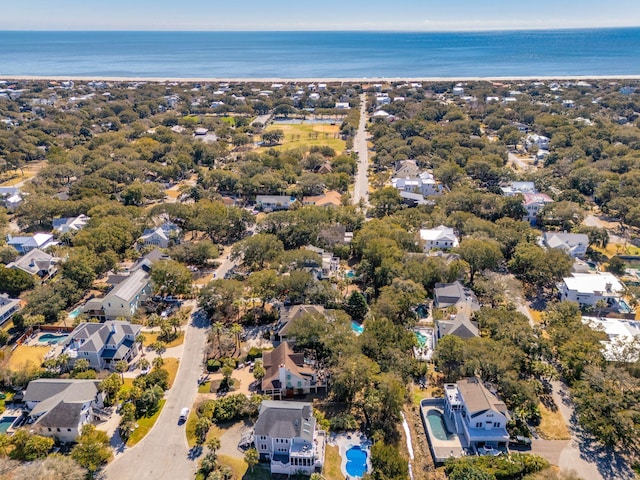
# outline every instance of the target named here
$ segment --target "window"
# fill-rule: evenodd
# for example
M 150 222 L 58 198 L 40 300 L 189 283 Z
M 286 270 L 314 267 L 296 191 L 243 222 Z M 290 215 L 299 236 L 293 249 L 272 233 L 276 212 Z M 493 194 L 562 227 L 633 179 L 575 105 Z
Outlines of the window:
M 53 430 L 49 427 L 48 430 L 50 432 Z
M 70 432 L 71 432 L 71 428 L 68 428 L 67 431 Z
M 482 422 L 476 422 L 476 426 L 474 427 L 478 428 L 482 428 Z
M 495 428 L 500 428 L 500 424 L 501 423 L 498 422 L 494 423 Z

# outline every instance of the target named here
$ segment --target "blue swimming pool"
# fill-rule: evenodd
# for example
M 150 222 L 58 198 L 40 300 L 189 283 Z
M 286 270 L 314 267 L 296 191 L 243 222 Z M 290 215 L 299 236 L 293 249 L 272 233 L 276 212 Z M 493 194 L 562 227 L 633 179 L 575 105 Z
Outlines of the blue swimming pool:
M 416 331 L 415 334 L 418 344 L 420 348 L 425 348 L 423 347 L 427 346 L 428 338 L 420 332 Z
M 364 327 L 360 324 L 354 321 L 351 322 L 351 327 L 355 334 L 358 335 L 362 334 L 364 330 Z
M 47 344 L 54 343 L 60 343 L 64 341 L 68 338 L 69 334 L 57 334 L 45 333 L 38 338 L 38 342 Z
M 367 470 L 367 452 L 363 450 L 360 446 L 353 446 L 347 450 L 346 455 L 347 460 L 346 467 L 347 472 L 350 477 L 362 477 Z
M 633 311 L 631 307 L 627 304 L 625 300 L 621 299 L 618 301 L 619 308 L 622 313 L 630 313 Z
M 0 433 L 6 433 L 13 423 L 18 417 L 14 417 L 6 416 L 8 417 L 4 417 L 0 418 Z
M 81 312 L 82 311 L 82 307 L 77 307 L 69 313 L 68 317 L 72 319 L 75 319 Z
M 444 422 L 443 414 L 439 411 L 434 409 L 432 409 L 427 412 L 427 418 L 431 431 L 436 438 L 443 441 L 449 440 L 452 436 L 452 434 L 448 432 L 447 428 Z

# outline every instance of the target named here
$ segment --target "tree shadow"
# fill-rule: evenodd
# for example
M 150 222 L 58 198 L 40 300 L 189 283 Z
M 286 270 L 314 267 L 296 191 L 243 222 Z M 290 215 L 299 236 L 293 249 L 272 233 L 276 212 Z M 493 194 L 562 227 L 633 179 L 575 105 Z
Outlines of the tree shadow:
M 200 445 L 195 445 L 189 449 L 187 457 L 189 460 L 194 461 L 196 460 L 202 455 L 203 451 L 203 447 Z

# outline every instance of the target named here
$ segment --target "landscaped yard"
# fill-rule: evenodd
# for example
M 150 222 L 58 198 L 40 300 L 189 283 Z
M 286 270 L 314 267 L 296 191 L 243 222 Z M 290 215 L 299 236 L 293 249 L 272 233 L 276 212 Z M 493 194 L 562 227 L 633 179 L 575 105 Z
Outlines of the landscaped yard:
M 160 402 L 158 410 L 153 416 L 149 417 L 144 417 L 135 421 L 138 426 L 132 433 L 128 441 L 127 442 L 127 446 L 131 447 L 143 439 L 145 435 L 149 432 L 155 423 L 160 414 L 163 407 L 166 401 L 164 398 Z
M 143 344 L 146 348 L 150 346 L 157 341 L 158 341 L 161 334 L 160 332 L 144 332 L 143 334 L 145 338 Z M 181 345 L 184 341 L 184 333 L 179 331 L 177 338 L 170 342 L 166 343 L 166 348 L 172 348 Z
M 252 480 L 271 480 L 270 472 L 266 469 L 258 465 L 254 467 L 253 471 L 248 470 L 248 466 L 243 459 L 233 458 L 226 455 L 218 455 L 218 460 L 221 465 L 230 467 L 233 470 L 233 479 Z M 195 479 L 197 480 L 203 478 L 199 473 Z
M 280 145 L 273 147 L 264 147 L 258 150 L 265 150 L 269 148 L 274 148 L 277 150 L 286 150 L 304 146 L 304 147 L 319 146 L 328 146 L 334 149 L 338 153 L 344 152 L 345 146 L 345 142 L 339 138 L 339 121 L 336 125 L 324 124 L 311 124 L 307 123 L 297 124 L 270 124 L 265 131 L 282 130 L 284 137 Z
M 186 423 L 185 429 L 187 440 L 189 447 L 196 445 L 196 440 L 195 429 L 198 418 L 194 408 L 190 413 Z M 221 427 L 216 424 L 212 424 L 210 428 L 207 436 L 207 440 L 216 437 L 221 438 L 227 428 L 234 424 L 226 424 Z
M 537 429 L 537 430 L 541 437 L 547 440 L 566 440 L 571 438 L 563 417 L 559 410 L 552 411 L 540 402 L 539 407 L 542 419 L 540 424 Z
M 20 345 L 12 352 L 8 365 L 9 369 L 13 371 L 23 370 L 30 366 L 40 367 L 44 360 L 45 356 L 51 348 L 50 346 L 32 346 Z

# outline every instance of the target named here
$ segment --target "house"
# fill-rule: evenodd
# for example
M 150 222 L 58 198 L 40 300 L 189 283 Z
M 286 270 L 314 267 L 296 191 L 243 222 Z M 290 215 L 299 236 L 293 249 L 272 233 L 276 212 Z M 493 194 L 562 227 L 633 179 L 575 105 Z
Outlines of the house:
M 22 193 L 18 187 L 11 186 L 7 187 L 0 187 L 0 205 L 4 207 L 8 212 L 14 212 L 21 203 L 23 199 Z
M 95 421 L 104 419 L 106 412 L 102 411 L 104 396 L 98 389 L 100 380 L 59 379 L 38 379 L 30 381 L 25 391 L 23 400 L 29 413 L 30 428 L 40 435 L 53 438 L 60 442 L 73 442 L 77 440 L 84 425 Z
M 0 325 L 2 325 L 12 317 L 21 307 L 21 303 L 20 299 L 15 299 L 9 298 L 8 294 L 4 293 L 0 295 Z
M 534 182 L 524 181 L 515 181 L 508 185 L 500 187 L 503 195 L 508 197 L 518 195 L 518 194 L 537 193 L 537 191 Z
M 153 229 L 148 229 L 144 230 L 143 234 L 140 238 L 140 243 L 145 246 L 156 246 L 160 248 L 168 248 L 173 243 L 177 243 L 181 232 L 181 230 L 178 226 L 171 222 L 166 222 L 160 226 Z
M 288 337 L 288 332 L 294 321 L 307 315 L 315 315 L 328 316 L 323 306 L 317 305 L 294 305 L 287 307 L 281 307 L 279 321 L 274 330 L 276 331 L 277 338 L 281 341 L 289 340 Z
M 291 348 L 288 342 L 283 342 L 273 350 L 263 352 L 263 364 L 265 371 L 261 384 L 261 389 L 264 394 L 270 395 L 274 398 L 291 397 L 295 394 L 306 394 L 312 392 L 317 392 L 318 387 L 326 386 L 324 382 L 319 382 L 316 370 L 305 362 L 304 353 L 295 353 Z
M 418 175 L 413 177 L 399 177 L 397 176 L 392 178 L 392 186 L 402 192 L 406 192 L 419 193 L 424 196 L 438 195 L 442 193 L 442 188 L 436 181 L 431 173 L 427 172 L 422 172 Z
M 36 249 L 31 250 L 26 254 L 16 259 L 15 261 L 8 264 L 6 268 L 14 268 L 19 269 L 34 276 L 38 276 L 42 278 L 49 277 L 56 273 L 57 269 L 58 258 L 48 254 L 36 248 Z
M 434 340 L 436 344 L 442 337 L 449 335 L 454 335 L 463 339 L 468 339 L 481 336 L 476 322 L 472 321 L 467 311 L 462 311 L 457 314 L 452 315 L 447 319 L 435 321 Z
M 350 109 L 350 106 L 348 102 L 336 102 L 334 108 L 337 109 Z
M 420 168 L 414 160 L 404 160 L 400 161 L 396 161 L 394 166 L 395 168 L 394 177 L 417 177 L 421 172 Z
M 436 283 L 434 290 L 434 308 L 440 309 L 444 309 L 458 305 L 462 303 L 474 305 L 474 311 L 479 309 L 479 305 L 475 294 L 472 290 L 465 287 L 458 281 L 446 284 L 444 283 Z
M 125 361 L 130 365 L 142 350 L 141 344 L 135 339 L 141 332 L 141 326 L 124 321 L 108 321 L 104 323 L 81 323 L 74 329 L 66 343 L 63 353 L 68 354 L 72 362 L 82 358 L 88 360 L 92 368 L 97 370 L 112 369 L 118 361 Z
M 303 205 L 328 206 L 333 206 L 338 207 L 342 205 L 342 196 L 339 191 L 332 190 L 328 191 L 321 195 L 312 196 L 308 196 L 304 197 L 302 201 Z
M 524 200 L 523 201 L 523 205 L 527 213 L 523 218 L 523 221 L 527 221 L 532 224 L 535 224 L 537 220 L 537 216 L 539 212 L 542 208 L 548 204 L 553 203 L 553 199 L 546 194 L 542 193 L 523 193 Z
M 604 345 L 603 354 L 608 361 L 635 363 L 640 359 L 640 321 L 628 320 L 612 318 L 582 317 L 582 322 L 594 330 L 606 333 L 607 339 L 600 342 Z
M 114 320 L 119 317 L 130 318 L 134 315 L 143 301 L 147 299 L 151 292 L 150 279 L 146 262 L 142 263 L 139 268 L 134 271 L 128 276 L 120 282 L 102 299 L 98 298 L 87 301 L 82 311 L 90 316 L 95 317 L 101 320 Z
M 452 421 L 464 447 L 477 451 L 481 451 L 482 447 L 488 446 L 500 448 L 506 448 L 509 438 L 506 427 L 510 417 L 505 404 L 501 401 L 483 385 L 479 379 L 474 377 L 461 380 L 453 384 L 445 384 L 445 397 L 444 412 Z
M 324 459 L 326 432 L 318 430 L 311 403 L 264 400 L 260 406 L 258 418 L 254 427 L 253 439 L 261 461 L 270 463 L 270 473 L 275 474 L 284 474 L 289 475 L 301 473 L 308 475 L 322 470 Z
M 432 249 L 449 249 L 458 247 L 459 242 L 452 228 L 447 227 L 443 225 L 441 225 L 432 229 L 421 229 L 419 233 L 421 242 L 425 253 Z
M 576 302 L 582 307 L 596 307 L 599 301 L 605 301 L 607 309 L 616 309 L 627 306 L 622 298 L 624 294 L 624 287 L 620 281 L 612 274 L 608 272 L 600 272 L 593 274 L 583 274 L 575 273 L 572 277 L 564 277 L 560 294 L 560 300 Z
M 589 245 L 589 237 L 585 234 L 578 234 L 563 232 L 545 232 L 542 238 L 543 245 L 548 248 L 557 248 L 562 250 L 574 258 L 583 258 Z
M 470 289 L 466 288 L 458 281 L 448 284 L 436 284 L 434 290 L 434 309 L 442 310 L 445 309 L 456 311 L 450 313 L 445 319 L 435 320 L 434 339 L 435 344 L 443 337 L 447 335 L 455 335 L 461 338 L 466 339 L 479 336 L 479 330 L 476 322 L 471 320 L 473 313 L 479 310 L 480 306 L 474 293 Z
M 90 219 L 89 217 L 83 214 L 76 217 L 53 219 L 53 229 L 56 233 L 61 234 L 67 233 L 68 231 L 74 232 L 78 231 L 85 227 Z
M 264 211 L 268 211 L 285 210 L 289 209 L 296 201 L 295 197 L 288 196 L 284 195 L 256 195 L 256 206 Z
M 24 254 L 34 249 L 42 249 L 54 243 L 53 235 L 44 233 L 37 233 L 32 236 L 23 236 L 13 237 L 9 235 L 7 238 L 7 245 L 14 247 L 20 254 Z
M 536 134 L 531 134 L 526 137 L 525 144 L 526 149 L 529 150 L 535 145 L 538 149 L 543 150 L 549 150 L 549 144 L 550 140 L 548 137 Z

